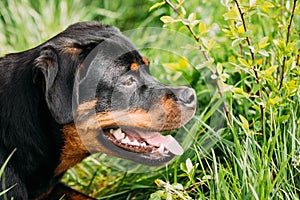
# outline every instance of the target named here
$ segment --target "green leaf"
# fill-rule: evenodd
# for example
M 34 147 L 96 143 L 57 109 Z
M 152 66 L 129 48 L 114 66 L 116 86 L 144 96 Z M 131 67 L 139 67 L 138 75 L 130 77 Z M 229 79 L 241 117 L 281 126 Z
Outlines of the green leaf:
M 270 56 L 269 55 L 269 54 L 266 50 L 262 49 L 263 50 L 259 50 L 258 53 L 263 56 L 266 57 Z
M 252 94 L 256 94 L 260 88 L 260 85 L 258 84 L 253 84 L 253 86 L 251 92 Z
M 229 75 L 225 73 L 224 73 L 220 75 L 220 79 L 224 82 L 229 78 Z
M 187 19 L 183 19 L 182 22 L 184 25 L 189 25 L 190 23 Z
M 186 161 L 186 166 L 187 172 L 189 175 L 192 171 L 194 167 L 189 157 Z
M 239 18 L 239 17 L 238 13 L 237 13 L 235 8 L 233 6 L 233 8 L 229 10 L 229 11 L 224 14 L 223 15 L 224 19 L 227 20 L 233 20 L 237 21 Z
M 188 18 L 188 20 L 191 24 L 195 19 L 196 21 L 196 13 L 191 13 Z
M 272 66 L 268 68 L 264 71 L 264 73 L 266 76 L 270 76 L 273 75 L 274 71 L 275 72 L 277 68 L 277 66 Z
M 244 26 L 242 25 L 241 25 L 237 28 L 238 32 L 239 33 L 244 34 L 245 32 Z
M 262 5 L 265 7 L 271 8 L 275 7 L 272 3 L 268 1 L 264 1 Z
M 201 21 L 197 20 L 196 19 L 196 13 L 191 13 L 188 18 L 189 25 L 193 27 L 199 23 Z
M 150 196 L 149 200 L 161 200 L 162 198 L 161 199 L 162 195 L 163 194 L 160 194 L 157 192 L 153 193 L 150 195 Z
M 181 10 L 181 15 L 185 16 L 186 15 L 186 11 L 184 7 L 181 6 L 180 8 Z
M 180 64 L 178 63 L 163 63 L 162 65 L 172 71 L 176 71 L 180 69 Z
M 198 31 L 199 29 L 200 34 L 202 34 L 206 32 L 207 32 L 207 30 L 206 25 L 202 22 L 200 22 L 198 26 Z
M 176 20 L 174 19 L 170 16 L 162 16 L 160 19 L 162 22 L 166 24 L 167 23 L 172 23 Z
M 172 71 L 180 71 L 185 70 L 189 68 L 189 64 L 187 60 L 185 58 L 181 58 L 177 61 L 179 62 L 169 63 L 163 63 L 163 66 L 167 68 Z
M 207 67 L 211 69 L 213 67 L 211 67 L 214 62 L 214 59 L 210 59 L 209 61 L 205 61 L 205 62 L 196 66 L 196 69 L 200 70 L 201 69 L 205 67 Z M 212 72 L 215 72 L 215 70 L 212 70 Z
M 165 1 L 157 3 L 156 3 L 152 6 L 150 7 L 149 12 L 150 12 L 155 9 L 160 7 L 166 3 Z
M 172 185 L 174 188 L 174 189 L 179 190 L 183 190 L 184 189 L 183 185 L 179 183 L 176 183 Z
M 265 1 L 263 2 L 265 3 L 263 3 L 257 7 L 261 8 L 259 9 L 265 13 L 269 14 L 270 12 L 270 8 L 273 8 L 274 6 L 271 2 Z
M 265 106 L 265 105 L 264 101 L 260 98 L 256 97 L 258 98 L 255 98 L 254 102 L 255 100 L 255 104 L 256 103 L 261 106 Z
M 223 67 L 221 63 L 217 63 L 217 71 L 218 75 L 221 75 L 223 70 Z
M 244 59 L 239 57 L 238 60 L 242 66 L 249 68 L 252 66 Z
M 278 96 L 277 96 L 273 98 L 269 98 L 267 104 L 271 106 L 279 104 L 282 100 L 282 98 Z
M 200 20 L 195 20 L 189 24 L 192 26 L 193 27 L 200 23 Z
M 258 49 L 260 49 L 264 48 L 270 44 L 268 42 L 269 38 L 267 37 L 265 37 L 261 39 L 258 46 Z
M 243 95 L 243 93 L 244 93 L 242 88 L 234 88 L 232 89 L 235 94 L 239 95 Z
M 241 115 L 239 115 L 239 117 L 242 123 L 241 124 L 244 129 L 248 132 L 249 130 L 249 123 L 247 119 Z
M 235 39 L 232 43 L 232 45 L 231 43 L 232 47 L 236 47 L 237 45 L 241 44 L 241 42 L 245 39 L 243 38 L 237 38 L 239 39 Z
M 181 6 L 184 2 L 186 0 L 177 0 L 178 4 Z
M 286 123 L 290 118 L 290 114 L 286 114 L 288 115 L 283 115 L 278 118 L 278 120 L 279 124 Z
M 203 45 L 207 50 L 209 47 L 209 41 L 205 38 L 200 38 Z
M 188 69 L 189 68 L 189 64 L 187 60 L 188 59 L 182 58 L 180 58 L 178 62 L 180 66 L 180 69 Z

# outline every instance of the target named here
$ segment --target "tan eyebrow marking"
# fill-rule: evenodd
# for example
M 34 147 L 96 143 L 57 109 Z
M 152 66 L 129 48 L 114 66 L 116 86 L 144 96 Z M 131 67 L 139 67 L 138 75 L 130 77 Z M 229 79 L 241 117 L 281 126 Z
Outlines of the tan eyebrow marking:
M 139 65 L 138 64 L 134 62 L 134 63 L 131 64 L 130 69 L 134 71 L 138 71 L 139 69 Z
M 147 65 L 149 65 L 149 61 L 146 57 L 142 57 L 142 61 Z

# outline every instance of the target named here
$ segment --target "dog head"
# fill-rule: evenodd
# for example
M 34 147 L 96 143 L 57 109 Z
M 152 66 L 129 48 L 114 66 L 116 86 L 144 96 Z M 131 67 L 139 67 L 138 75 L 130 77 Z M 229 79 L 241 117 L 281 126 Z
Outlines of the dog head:
M 33 70 L 33 81 L 42 88 L 49 110 L 56 122 L 67 127 L 72 126 L 79 134 L 82 141 L 90 151 L 100 151 L 112 155 L 150 165 L 160 165 L 170 160 L 176 155 L 182 154 L 183 150 L 172 136 L 162 136 L 160 132 L 172 130 L 181 127 L 189 121 L 195 113 L 196 105 L 196 99 L 194 90 L 186 87 L 167 86 L 156 81 L 149 73 L 150 64 L 147 58 L 143 57 L 129 40 L 120 33 L 116 28 L 89 22 L 75 24 L 39 47 L 40 55 L 35 61 L 35 66 Z

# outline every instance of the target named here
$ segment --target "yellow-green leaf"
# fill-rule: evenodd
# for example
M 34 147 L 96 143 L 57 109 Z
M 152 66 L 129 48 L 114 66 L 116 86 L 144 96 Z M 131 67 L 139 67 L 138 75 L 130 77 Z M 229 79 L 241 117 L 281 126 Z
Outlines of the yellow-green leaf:
M 218 75 L 221 75 L 223 70 L 223 67 L 221 63 L 217 63 L 217 71 Z
M 265 57 L 268 57 L 269 55 L 269 54 L 266 50 L 262 49 L 258 51 L 259 54 Z
M 198 26 L 198 29 L 200 33 L 201 34 L 205 33 L 207 31 L 206 26 L 203 22 L 200 22 Z
M 241 44 L 242 41 L 246 39 L 243 38 L 238 38 L 233 41 L 232 42 L 231 46 L 232 44 L 232 47 L 236 47 L 237 45 Z
M 178 4 L 181 5 L 184 3 L 184 0 L 177 0 Z
M 239 117 L 242 123 L 241 124 L 243 128 L 247 131 L 249 131 L 249 123 L 246 118 L 241 115 L 239 115 Z
M 245 33 L 245 30 L 243 25 L 239 26 L 237 29 L 239 34 L 240 32 L 241 34 Z
M 243 93 L 244 93 L 242 88 L 234 88 L 232 89 L 235 94 L 239 95 L 243 95 Z
M 169 70 L 176 71 L 180 69 L 180 64 L 178 63 L 163 63 L 163 66 L 169 69 Z
M 269 45 L 268 40 L 270 39 L 267 37 L 265 37 L 261 39 L 258 46 L 258 49 L 261 49 Z
M 188 20 L 191 24 L 195 19 L 196 21 L 196 14 L 195 13 L 191 13 L 188 18 Z
M 251 66 L 246 60 L 242 58 L 238 58 L 239 62 L 245 67 L 250 68 Z
M 189 64 L 187 60 L 184 58 L 180 58 L 178 62 L 180 66 L 180 69 L 188 69 L 189 68 Z
M 264 73 L 266 76 L 270 76 L 273 75 L 273 74 L 276 70 L 277 66 L 272 66 L 268 68 L 267 68 Z
M 236 11 L 234 7 L 233 8 L 224 14 L 223 15 L 223 16 L 225 20 L 238 20 L 239 18 L 239 16 Z
M 279 104 L 282 100 L 282 98 L 277 96 L 273 98 L 269 98 L 267 104 L 272 106 L 275 105 Z
M 171 23 L 175 21 L 172 17 L 168 16 L 163 16 L 159 19 L 164 23 Z
M 150 7 L 149 12 L 150 12 L 155 9 L 160 7 L 166 3 L 165 1 L 157 3 L 156 3 L 152 6 Z

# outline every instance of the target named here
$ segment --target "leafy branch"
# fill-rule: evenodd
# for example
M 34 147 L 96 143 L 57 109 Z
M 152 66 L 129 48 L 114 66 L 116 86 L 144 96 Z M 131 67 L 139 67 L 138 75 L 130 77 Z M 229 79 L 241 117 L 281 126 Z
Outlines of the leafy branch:
M 192 25 L 186 24 L 185 25 L 193 37 L 199 45 L 199 50 L 203 53 L 203 55 L 206 60 L 207 61 L 211 61 L 210 56 L 209 58 L 208 52 L 204 50 L 203 46 L 200 44 L 199 44 L 200 40 L 200 36 L 199 38 L 196 33 L 193 30 L 191 26 Z M 180 4 L 179 3 L 177 7 L 168 0 L 165 0 L 164 3 L 166 4 L 174 10 L 178 16 L 181 16 L 181 14 L 179 11 Z M 226 115 L 226 117 L 230 125 L 231 125 L 231 120 L 229 110 L 227 105 L 225 101 L 224 100 L 222 104 Z M 221 89 L 221 86 L 219 82 L 219 78 L 216 78 L 216 85 L 218 90 L 218 94 L 219 94 L 222 99 L 224 95 Z
M 244 17 L 245 13 L 243 12 L 241 8 L 238 0 L 234 0 L 235 3 L 238 9 L 242 22 L 243 27 L 245 32 L 247 32 L 247 28 L 246 23 Z M 253 49 L 251 43 L 249 36 L 246 36 L 246 40 L 248 47 L 250 50 L 251 57 L 253 64 L 255 61 L 255 56 L 253 51 L 251 50 Z M 264 107 L 265 106 L 261 105 L 260 106 L 261 121 L 262 125 L 262 134 L 264 134 Z M 257 66 L 255 64 L 252 68 L 253 72 L 254 71 L 256 82 L 259 86 L 260 82 L 260 81 L 257 70 Z M 261 99 L 262 99 L 262 97 L 260 89 L 257 92 L 258 97 Z
M 294 0 L 292 12 L 292 14 L 291 14 L 288 26 L 287 32 L 286 45 L 288 45 L 290 36 L 291 27 L 294 16 L 296 5 L 297 0 Z M 288 56 L 284 55 L 283 60 L 281 67 L 281 72 L 282 70 L 280 82 L 279 89 L 283 88 L 282 87 L 284 76 L 285 66 L 287 57 Z

